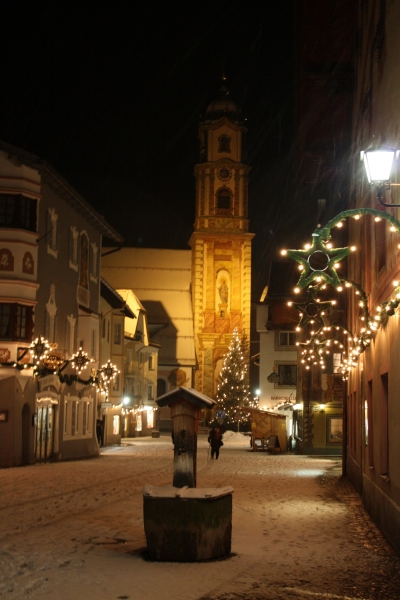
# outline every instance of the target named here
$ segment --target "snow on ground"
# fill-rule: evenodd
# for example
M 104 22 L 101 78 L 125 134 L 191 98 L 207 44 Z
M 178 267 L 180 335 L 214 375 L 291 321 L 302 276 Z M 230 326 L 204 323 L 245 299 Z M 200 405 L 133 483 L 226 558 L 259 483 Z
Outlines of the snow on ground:
M 146 560 L 142 492 L 143 485 L 171 485 L 173 451 L 170 437 L 131 439 L 120 447 L 104 448 L 98 459 L 37 465 L 0 471 L 0 598 L 13 600 L 23 598 L 67 600 L 240 600 L 295 600 L 303 598 L 389 600 L 400 598 L 399 560 L 366 515 L 353 488 L 340 477 L 341 462 L 339 458 L 304 457 L 286 453 L 273 455 L 263 452 L 251 453 L 249 436 L 226 431 L 219 461 L 210 460 L 206 436 L 200 436 L 198 452 L 198 487 L 234 486 L 232 555 L 224 560 L 195 563 L 159 563 Z

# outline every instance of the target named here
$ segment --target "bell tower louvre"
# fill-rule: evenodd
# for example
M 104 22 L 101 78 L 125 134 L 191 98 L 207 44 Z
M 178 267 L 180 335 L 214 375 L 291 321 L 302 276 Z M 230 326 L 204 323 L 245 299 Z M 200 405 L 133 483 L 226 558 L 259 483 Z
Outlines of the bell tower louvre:
M 189 242 L 192 250 L 192 297 L 197 370 L 195 377 L 195 388 L 211 398 L 215 397 L 217 378 L 222 366 L 222 358 L 227 351 L 235 328 L 249 340 L 250 336 L 251 292 L 251 241 L 255 234 L 248 233 L 248 175 L 250 168 L 244 161 L 244 142 L 247 129 L 244 125 L 240 110 L 230 98 L 224 76 L 218 99 L 210 104 L 199 127 L 200 159 L 194 170 L 196 181 L 196 207 L 194 231 Z

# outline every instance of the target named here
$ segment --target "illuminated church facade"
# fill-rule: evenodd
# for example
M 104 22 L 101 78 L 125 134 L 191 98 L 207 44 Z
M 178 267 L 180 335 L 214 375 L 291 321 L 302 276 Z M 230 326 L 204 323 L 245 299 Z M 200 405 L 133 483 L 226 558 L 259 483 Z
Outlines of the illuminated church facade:
M 248 230 L 248 175 L 250 168 L 246 163 L 244 150 L 246 129 L 237 105 L 230 100 L 228 91 L 223 84 L 219 93 L 219 98 L 210 104 L 199 127 L 200 159 L 194 170 L 196 186 L 196 199 L 194 229 L 189 242 L 191 250 L 175 250 L 139 248 L 123 248 L 102 258 L 102 275 L 116 289 L 132 289 L 145 308 L 152 340 L 159 344 L 157 397 L 179 385 L 195 388 L 210 397 L 215 398 L 218 374 L 235 328 L 249 340 L 250 336 L 251 292 L 251 243 L 253 236 Z

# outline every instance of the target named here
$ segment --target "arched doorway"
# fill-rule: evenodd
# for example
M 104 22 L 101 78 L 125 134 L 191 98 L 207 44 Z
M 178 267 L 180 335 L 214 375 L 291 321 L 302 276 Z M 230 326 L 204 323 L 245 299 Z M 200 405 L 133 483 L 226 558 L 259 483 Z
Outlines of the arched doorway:
M 48 395 L 43 397 L 37 398 L 36 405 L 36 419 L 35 442 L 35 459 L 38 461 L 49 459 L 52 457 L 54 448 L 54 435 L 55 411 L 58 401 Z
M 22 411 L 21 421 L 22 425 L 22 430 L 21 432 L 22 436 L 21 459 L 21 464 L 24 465 L 30 464 L 30 439 L 31 419 L 31 415 L 29 407 L 27 404 L 24 404 Z

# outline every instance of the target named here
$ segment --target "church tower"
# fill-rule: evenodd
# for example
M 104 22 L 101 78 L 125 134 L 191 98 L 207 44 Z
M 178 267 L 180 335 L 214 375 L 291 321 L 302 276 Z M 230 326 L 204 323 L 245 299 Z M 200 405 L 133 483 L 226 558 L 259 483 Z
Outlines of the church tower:
M 239 108 L 229 97 L 229 93 L 224 84 L 220 88 L 219 98 L 208 106 L 204 120 L 199 126 L 200 150 L 200 161 L 195 167 L 196 187 L 196 209 L 194 230 L 189 243 L 192 249 L 192 293 L 195 345 L 198 365 L 195 380 L 195 388 L 210 397 L 215 398 L 217 378 L 222 366 L 222 359 L 228 348 L 235 328 L 250 341 L 251 285 L 251 241 L 254 235 L 248 232 L 248 175 L 250 168 L 244 161 L 244 140 L 246 132 Z

